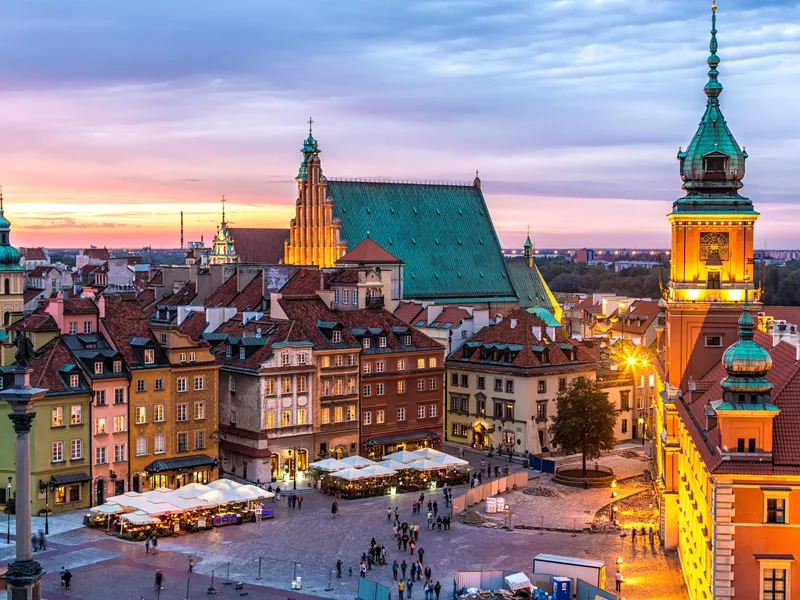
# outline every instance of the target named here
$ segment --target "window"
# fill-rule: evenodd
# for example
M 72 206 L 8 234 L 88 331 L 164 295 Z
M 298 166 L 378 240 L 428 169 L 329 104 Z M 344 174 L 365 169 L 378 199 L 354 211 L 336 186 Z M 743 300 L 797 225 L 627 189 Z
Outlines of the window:
M 385 348 L 387 345 L 387 337 L 385 336 L 380 336 L 379 339 L 379 347 L 381 348 Z
M 402 371 L 405 370 L 405 360 L 401 360 L 403 359 L 397 361 L 397 369 L 398 371 Z
M 154 454 L 162 454 L 166 452 L 165 447 L 165 434 L 161 433 L 154 436 Z
M 95 458 L 95 464 L 100 465 L 107 464 L 107 451 L 106 447 L 96 447 Z
M 536 408 L 536 420 L 545 420 L 547 417 L 547 413 L 546 409 L 547 405 L 546 402 L 538 402 Z
M 86 334 L 91 334 L 92 332 L 92 322 L 90 321 L 85 321 L 83 325 L 83 333 Z
M 307 353 L 303 352 L 297 355 L 298 359 L 298 364 L 303 365 L 307 364 L 308 357 Z
M 158 404 L 153 407 L 154 411 L 154 422 L 162 422 L 165 420 L 164 413 L 164 404 Z
M 786 497 L 767 497 L 766 502 L 766 523 L 783 524 L 787 522 L 786 517 L 786 505 L 787 501 Z
M 184 363 L 187 361 L 187 355 L 185 352 L 181 352 L 179 355 L 179 362 Z
M 71 442 L 71 460 L 79 460 L 83 458 L 82 453 L 82 439 L 72 439 Z
M 469 385 L 469 375 L 467 374 L 462 374 L 460 378 L 461 379 L 460 384 L 463 387 L 468 387 Z
M 320 365 L 322 368 L 326 368 L 330 366 L 330 357 L 328 356 L 322 356 L 320 360 Z
M 434 391 L 437 389 L 437 379 L 438 378 L 434 377 L 429 379 L 429 390 Z
M 354 354 L 349 354 L 348 357 L 348 366 L 352 366 L 351 367 L 356 365 L 356 355 Z
M 226 358 L 232 358 L 232 347 L 229 345 L 227 345 L 226 348 Z
M 405 408 L 400 406 L 397 410 L 397 419 L 400 423 L 401 422 L 405 421 Z
M 351 294 L 352 302 L 353 305 L 357 305 L 358 301 L 358 295 L 357 290 L 351 290 Z
M 366 374 L 370 374 L 372 370 L 372 363 L 370 362 L 365 361 L 363 364 L 363 373 Z
M 200 450 L 205 448 L 205 432 L 201 430 L 195 432 L 194 437 L 194 450 Z
M 377 383 L 376 386 L 376 395 L 379 396 L 383 396 L 385 393 L 385 384 L 383 383 Z
M 188 403 L 181 403 L 177 405 L 177 422 L 184 422 L 188 420 Z
M 205 380 L 204 376 L 196 376 L 194 379 L 194 387 L 195 391 L 203 391 L 204 389 L 204 380 Z
M 756 448 L 756 439 L 754 438 L 749 438 L 748 441 L 748 453 L 755 453 L 757 449 Z
M 328 447 L 327 442 L 321 442 L 319 445 L 319 452 L 322 456 L 326 455 L 328 451 Z
M 628 420 L 626 419 L 622 419 L 621 422 L 621 433 L 625 434 L 626 432 L 627 434 L 628 426 Z
M 334 383 L 334 395 L 339 396 L 343 395 L 343 381 L 340 379 L 336 379 Z
M 113 432 L 116 433 L 125 432 L 125 416 L 115 416 L 113 422 Z
M 349 295 L 348 290 L 342 290 L 342 304 L 346 305 L 349 304 Z
M 59 427 L 63 426 L 63 407 L 53 407 L 51 413 L 52 414 L 51 421 L 51 427 Z
M 206 418 L 205 411 L 205 401 L 199 401 L 194 403 L 194 420 L 203 420 Z
M 762 596 L 763 600 L 786 600 L 787 596 L 787 570 L 780 568 L 766 568 L 761 572 L 763 573 L 762 586 L 763 591 Z
M 305 408 L 298 408 L 296 412 L 296 417 L 297 425 L 307 425 L 307 413 Z
M 331 395 L 332 385 L 332 381 L 327 379 L 323 381 L 323 389 L 322 396 L 323 396 L 327 397 Z
M 429 358 L 429 368 L 436 368 L 438 364 L 437 358 L 433 357 L 431 358 Z
M 76 321 L 72 321 L 70 322 L 69 323 L 69 334 L 77 334 L 78 329 L 78 325 Z
M 366 425 L 370 425 L 372 422 L 372 415 L 371 411 L 362 411 L 363 417 L 363 424 Z
M 177 452 L 188 452 L 188 432 L 179 432 L 177 435 Z
M 80 385 L 80 379 L 78 374 L 72 374 L 70 377 L 70 387 L 73 388 L 78 388 Z
M 745 439 L 743 438 L 738 438 L 737 441 L 737 452 L 740 453 L 744 453 L 745 451 Z
M 351 404 L 347 406 L 347 421 L 355 421 L 356 419 L 356 406 Z
M 160 343 L 165 345 L 167 342 L 168 338 L 166 333 L 161 333 L 160 336 Z
M 282 394 L 291 394 L 291 377 L 281 377 L 281 386 Z
M 106 391 L 104 390 L 99 390 L 95 392 L 96 406 L 106 406 Z
M 99 374 L 103 374 L 103 362 L 97 360 L 94 364 L 94 374 L 99 375 Z
M 716 348 L 722 347 L 723 343 L 722 342 L 722 336 L 719 334 L 715 334 L 711 335 L 705 335 L 705 347 L 718 347 Z
M 275 382 L 273 378 L 266 378 L 265 381 L 265 395 L 270 396 L 275 395 Z
M 236 392 L 236 380 L 235 378 L 231 373 L 228 378 L 229 388 L 229 392 L 234 393 Z
M 328 408 L 322 408 L 320 418 L 321 424 L 329 424 L 330 422 L 330 409 Z
M 136 382 L 136 391 L 141 393 L 146 391 L 146 380 L 142 379 L 137 379 Z
M 397 382 L 397 392 L 398 394 L 402 394 L 406 392 L 406 381 L 402 380 L 401 380 Z
M 307 376 L 303 375 L 297 377 L 297 393 L 305 393 L 307 390 Z M 303 356 L 305 355 L 300 355 Z
M 558 379 L 558 392 L 562 392 L 566 390 L 566 379 L 565 377 L 561 377 L 559 378 Z
M 505 419 L 509 420 L 513 420 L 514 418 L 514 404 L 508 403 L 506 404 L 505 405 Z
M 265 413 L 265 429 L 271 429 L 275 427 L 275 414 L 272 410 Z
M 246 355 L 246 348 L 243 346 L 239 348 L 239 360 L 245 360 L 247 356 Z
M 340 290 L 338 289 L 334 289 L 334 303 L 336 304 L 340 303 Z
M 546 393 L 547 391 L 547 381 L 545 380 L 538 380 L 537 385 L 537 392 L 541 394 L 542 393 Z
M 180 394 L 187 391 L 187 378 L 185 377 L 181 377 L 177 379 L 177 390 Z
M 122 362 L 119 360 L 114 360 L 113 363 L 112 369 L 114 373 L 120 373 L 122 370 Z
M 459 375 L 456 373 L 452 373 L 451 376 L 451 385 L 457 387 L 459 384 Z
M 338 423 L 343 422 L 344 418 L 344 414 L 343 407 L 339 406 L 338 406 L 334 408 L 334 422 Z
M 630 410 L 630 392 L 627 390 L 621 390 L 620 393 L 620 410 Z
M 289 352 L 285 351 L 281 353 L 281 362 L 282 366 L 287 366 L 291 364 L 291 356 Z
M 229 421 L 232 425 L 236 425 L 237 421 L 237 414 L 235 410 L 231 410 L 230 412 L 230 416 Z
M 342 339 L 341 331 L 335 329 L 332 333 L 332 343 L 341 343 Z
M 71 405 L 71 425 L 80 425 L 82 422 L 82 411 L 80 405 Z
M 365 349 L 369 349 L 371 346 L 371 339 L 368 337 L 364 337 L 362 341 L 362 347 Z
M 144 354 L 144 363 L 147 364 L 152 364 L 155 362 L 154 353 L 154 349 L 145 349 Z
M 385 411 L 383 410 L 377 410 L 376 413 L 376 422 L 377 424 L 381 424 L 385 422 Z
M 97 435 L 107 434 L 106 423 L 106 418 L 97 418 L 96 421 L 96 426 L 95 430 Z
M 356 382 L 355 378 L 351 378 L 353 377 L 347 379 L 347 383 L 346 392 L 348 395 L 352 395 L 356 393 Z
M 419 405 L 418 408 L 418 414 L 417 418 L 420 419 L 425 418 L 426 414 L 426 409 L 424 405 Z
M 425 391 L 425 379 L 418 379 L 417 386 L 417 390 L 420 391 Z
M 498 402 L 494 402 L 494 417 L 497 418 L 502 418 L 502 403 Z
M 194 352 L 190 352 L 189 355 L 189 362 L 196 362 L 196 353 Z
M 125 404 L 125 388 L 115 388 L 114 393 L 114 405 Z
M 477 410 L 478 414 L 485 416 L 486 414 L 486 402 L 485 398 L 481 397 L 477 397 Z
M 505 391 L 508 393 L 513 393 L 514 391 L 514 381 L 512 380 L 506 380 L 505 385 Z
M 434 419 L 437 415 L 437 405 L 432 403 L 429 407 L 428 416 Z
M 375 365 L 375 369 L 376 373 L 381 373 L 385 372 L 385 361 L 376 361 Z
M 363 397 L 370 397 L 372 394 L 372 388 L 371 384 L 364 384 L 363 387 Z M 379 384 L 377 385 L 381 385 L 383 384 Z
M 138 436 L 136 439 L 136 447 L 135 445 L 136 456 L 142 456 L 147 455 L 147 436 Z
M 162 377 L 156 377 L 155 380 L 154 384 L 154 389 L 157 391 L 162 391 L 165 389 L 164 384 L 164 378 Z
M 343 365 L 343 355 L 336 355 L 334 358 L 334 366 L 337 367 L 342 367 Z
M 478 376 L 477 379 L 477 388 L 480 389 L 485 389 L 485 377 L 483 376 Z
M 135 407 L 135 424 L 146 424 L 146 407 Z
M 468 414 L 469 412 L 469 398 L 470 397 L 466 396 L 461 398 L 461 412 Z
M 291 424 L 291 411 L 286 409 L 281 411 L 281 426 L 284 427 L 289 427 Z
M 725 157 L 717 156 L 707 156 L 704 160 L 705 165 L 704 165 L 706 173 L 725 173 L 725 167 L 726 161 Z
M 51 462 L 63 462 L 64 458 L 63 453 L 63 441 L 57 441 L 51 443 Z
M 495 379 L 494 382 L 494 391 L 501 392 L 502 392 L 503 388 L 503 380 L 501 379 Z
M 410 335 L 404 335 L 403 340 L 403 345 L 406 346 L 411 346 L 412 344 L 412 336 Z

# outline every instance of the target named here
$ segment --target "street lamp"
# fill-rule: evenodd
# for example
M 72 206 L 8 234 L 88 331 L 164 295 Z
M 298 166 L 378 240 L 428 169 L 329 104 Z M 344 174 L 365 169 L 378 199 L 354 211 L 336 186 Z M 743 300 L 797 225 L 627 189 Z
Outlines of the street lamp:
M 55 484 L 51 482 L 49 484 L 41 480 L 39 482 L 39 487 L 40 493 L 46 493 L 45 520 L 45 534 L 49 536 L 49 492 L 55 489 Z
M 11 545 L 10 544 L 10 518 L 11 514 L 10 507 L 11 496 L 12 484 L 12 477 L 9 475 L 8 480 L 6 499 L 7 525 L 7 544 Z

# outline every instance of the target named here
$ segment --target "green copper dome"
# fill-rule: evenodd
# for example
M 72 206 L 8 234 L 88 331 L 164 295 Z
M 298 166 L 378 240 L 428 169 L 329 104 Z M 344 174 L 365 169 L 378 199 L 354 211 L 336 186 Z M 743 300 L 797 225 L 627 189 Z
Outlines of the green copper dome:
M 732 392 L 768 392 L 774 387 L 765 376 L 772 366 L 772 359 L 768 351 L 753 341 L 755 325 L 748 304 L 745 304 L 738 322 L 739 326 L 739 340 L 728 348 L 723 355 L 722 362 L 728 374 L 721 383 L 724 390 Z
M 2 187 L 0 187 L 0 271 L 15 271 L 22 270 L 21 261 L 21 254 L 17 249 L 10 245 L 10 232 L 11 222 L 4 216 Z
M 309 161 L 314 157 L 318 155 L 320 151 L 318 145 L 318 143 L 312 135 L 311 126 L 313 124 L 313 120 L 309 118 L 309 133 L 303 144 L 301 151 L 303 154 L 303 160 L 299 169 L 298 175 L 295 177 L 299 180 L 307 178 Z

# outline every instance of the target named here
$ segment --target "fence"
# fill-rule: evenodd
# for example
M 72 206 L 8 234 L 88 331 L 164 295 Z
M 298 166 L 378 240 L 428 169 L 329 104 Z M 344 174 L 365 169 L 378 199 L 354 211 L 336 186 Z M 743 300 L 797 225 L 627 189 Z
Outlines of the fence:
M 358 599 L 363 600 L 389 600 L 391 591 L 389 587 L 367 579 L 359 577 L 358 594 Z
M 493 497 L 516 487 L 520 488 L 526 486 L 528 481 L 528 472 L 524 470 L 511 473 L 507 476 L 488 480 L 484 483 L 468 490 L 463 494 L 452 499 L 452 514 L 457 514 L 464 511 L 467 507 L 482 501 L 488 497 Z
M 617 600 L 617 596 L 613 593 L 604 590 L 586 582 L 578 578 L 577 583 L 577 600 L 597 600 L 598 598 L 601 600 Z
M 555 461 L 549 459 L 545 459 L 531 454 L 529 456 L 529 464 L 532 469 L 539 471 L 543 473 L 555 474 Z

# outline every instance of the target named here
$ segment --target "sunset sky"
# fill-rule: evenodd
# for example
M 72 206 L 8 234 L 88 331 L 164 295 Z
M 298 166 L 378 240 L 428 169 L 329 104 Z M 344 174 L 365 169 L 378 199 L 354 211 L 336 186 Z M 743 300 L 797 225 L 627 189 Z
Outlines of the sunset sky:
M 4 26 L 0 39 L 0 176 L 15 246 L 179 246 L 179 211 L 185 211 L 186 240 L 210 239 L 219 220 L 219 196 L 226 194 L 229 220 L 239 226 L 286 227 L 293 212 L 296 173 L 309 116 L 314 118 L 324 172 L 331 177 L 382 177 L 419 180 L 471 180 L 477 167 L 502 244 L 520 247 L 529 223 L 538 246 L 667 246 L 670 203 L 681 195 L 676 150 L 690 142 L 704 109 L 711 0 L 580 0 L 321 0 L 310 2 L 254 0 L 199 1 L 195 0 L 6 0 L 0 10 Z M 800 207 L 796 200 L 800 134 L 796 111 L 800 85 L 800 4 L 787 0 L 719 0 L 718 24 L 722 107 L 735 137 L 750 153 L 744 191 L 762 214 L 756 232 L 758 247 L 797 247 Z

